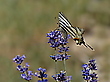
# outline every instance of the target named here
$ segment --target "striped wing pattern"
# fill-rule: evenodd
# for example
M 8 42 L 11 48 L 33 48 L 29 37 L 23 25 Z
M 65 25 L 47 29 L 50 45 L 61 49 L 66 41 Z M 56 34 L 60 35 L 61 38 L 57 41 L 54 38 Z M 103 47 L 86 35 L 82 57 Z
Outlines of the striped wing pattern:
M 89 49 L 94 50 L 90 45 L 86 44 L 85 43 L 83 39 L 83 36 L 82 36 L 84 32 L 84 30 L 78 27 L 73 27 L 66 17 L 64 15 L 62 12 L 59 12 L 58 21 L 59 19 L 59 27 L 67 34 L 71 35 L 71 37 L 75 40 L 77 45 L 81 45 L 82 44 L 86 47 L 91 48 Z
M 59 18 L 58 16 L 59 22 L 59 27 L 60 27 L 68 33 L 74 38 L 75 38 L 79 35 L 82 35 L 84 32 L 84 30 L 77 27 L 73 27 L 66 17 L 64 16 L 62 12 L 59 12 Z
M 72 27 L 71 23 L 70 23 L 66 17 L 64 16 L 62 12 L 59 12 L 59 18 L 58 16 L 59 20 L 59 21 L 61 28 L 62 26 L 65 27 Z

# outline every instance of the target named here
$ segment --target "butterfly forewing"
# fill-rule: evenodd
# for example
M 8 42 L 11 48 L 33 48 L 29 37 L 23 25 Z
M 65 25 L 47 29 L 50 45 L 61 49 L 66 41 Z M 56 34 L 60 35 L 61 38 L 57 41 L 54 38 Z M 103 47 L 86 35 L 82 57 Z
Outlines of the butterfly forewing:
M 75 37 L 76 36 L 75 31 L 74 27 L 73 29 L 71 24 L 65 16 L 64 16 L 62 12 L 59 12 L 59 18 L 58 16 L 59 22 L 59 27 L 63 29 L 64 30 L 73 37 Z
M 64 25 L 67 27 L 72 27 L 71 23 L 70 23 L 66 17 L 64 16 L 62 12 L 59 12 L 59 18 L 58 16 L 59 22 L 60 23 L 66 24 Z
M 59 17 L 58 15 L 59 23 L 59 27 L 61 27 L 63 29 L 73 37 L 77 36 L 76 37 L 79 35 L 79 36 L 83 34 L 84 33 L 83 29 L 81 29 L 77 27 L 73 27 L 66 17 L 64 15 L 62 12 L 59 12 Z

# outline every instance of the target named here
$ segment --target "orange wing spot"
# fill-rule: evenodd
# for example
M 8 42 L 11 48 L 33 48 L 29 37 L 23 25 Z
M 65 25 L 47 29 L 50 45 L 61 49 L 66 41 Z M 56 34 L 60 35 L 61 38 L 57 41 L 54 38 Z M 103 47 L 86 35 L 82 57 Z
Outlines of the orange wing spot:
M 72 38 L 75 40 L 79 40 L 79 38 Z

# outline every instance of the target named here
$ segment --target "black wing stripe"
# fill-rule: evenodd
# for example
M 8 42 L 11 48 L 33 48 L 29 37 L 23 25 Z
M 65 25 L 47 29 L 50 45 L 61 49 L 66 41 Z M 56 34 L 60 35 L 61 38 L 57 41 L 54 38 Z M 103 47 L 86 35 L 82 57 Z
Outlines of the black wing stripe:
M 68 27 L 76 36 L 76 33 L 74 33 L 77 32 L 77 28 L 76 27 L 72 27 L 71 23 L 69 22 L 67 18 L 62 14 L 64 13 L 59 12 L 59 23 L 64 24 L 64 27 Z M 62 26 L 61 24 L 60 26 Z M 73 30 L 71 29 L 75 29 Z M 76 31 L 74 32 L 74 30 Z
M 60 21 L 59 23 L 59 27 L 64 27 L 62 28 L 67 27 L 64 22 Z
M 75 33 L 74 30 L 77 30 L 73 28 L 73 29 L 70 27 L 67 28 L 70 29 L 72 33 L 73 32 L 75 35 L 78 35 Z M 74 29 L 74 30 L 73 30 Z
M 71 24 L 65 16 L 60 12 L 59 13 L 59 20 L 63 21 L 68 27 L 69 27 L 73 26 Z
M 67 27 L 70 25 L 63 19 L 59 16 L 59 21 L 62 21 L 66 26 Z
M 63 24 L 63 22 L 60 23 L 61 26 L 63 26 L 61 27 L 62 29 L 71 35 L 75 37 L 76 34 L 73 31 L 72 29 L 70 30 L 68 27 L 65 27 L 65 25 Z M 65 30 L 64 29 L 65 29 Z M 72 31 L 71 30 L 72 30 Z
M 76 36 L 72 33 L 66 28 L 61 27 L 62 29 L 66 29 L 64 30 L 72 36 L 74 37 Z
M 59 16 L 59 22 L 63 22 L 66 26 L 67 28 L 68 24 L 68 23 Z
M 71 23 L 70 23 L 66 17 L 64 16 L 62 12 L 59 12 L 59 18 L 58 16 L 59 22 L 59 27 L 61 27 L 66 30 L 66 32 L 75 37 L 76 36 L 80 34 L 82 34 L 82 30 L 80 28 L 76 27 L 72 27 Z
M 74 37 L 75 37 L 75 35 L 78 35 L 73 31 L 77 29 L 74 29 L 74 28 L 73 29 L 71 27 L 67 27 L 64 22 L 60 21 L 60 24 L 62 28 L 64 28 L 67 29 L 67 31 L 69 31 L 69 34 L 71 32 L 71 33 L 74 33 Z M 74 29 L 74 30 L 73 29 Z M 67 32 L 68 33 L 68 32 Z

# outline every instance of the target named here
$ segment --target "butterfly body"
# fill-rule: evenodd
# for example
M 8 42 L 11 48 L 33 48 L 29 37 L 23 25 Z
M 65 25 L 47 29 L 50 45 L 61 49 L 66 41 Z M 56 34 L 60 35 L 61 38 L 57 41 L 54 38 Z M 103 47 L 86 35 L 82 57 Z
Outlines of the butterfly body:
M 82 28 L 72 26 L 70 22 L 68 20 L 63 14 L 62 12 L 59 12 L 58 20 L 59 20 L 58 24 L 59 24 L 58 30 L 59 30 L 63 33 L 65 38 L 66 38 L 68 34 L 71 36 L 76 43 L 77 45 L 81 45 L 82 44 L 86 47 L 91 48 L 89 49 L 94 50 L 92 47 L 85 43 L 83 38 L 84 30 L 85 29 L 80 29 Z

